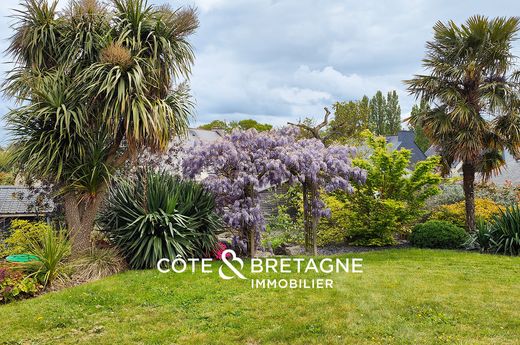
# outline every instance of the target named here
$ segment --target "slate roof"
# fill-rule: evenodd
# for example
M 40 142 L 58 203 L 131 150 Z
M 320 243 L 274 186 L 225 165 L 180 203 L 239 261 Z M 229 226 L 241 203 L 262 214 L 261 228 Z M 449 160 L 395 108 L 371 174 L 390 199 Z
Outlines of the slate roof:
M 411 159 L 411 163 L 414 164 L 418 162 L 426 159 L 427 157 L 423 151 L 419 148 L 415 142 L 415 133 L 412 131 L 408 131 L 402 130 L 404 131 L 399 131 L 397 135 L 391 136 L 386 137 L 387 142 L 392 144 L 392 149 L 397 150 L 404 148 L 410 150 L 412 154 Z
M 31 204 L 35 202 L 34 196 L 31 196 L 28 188 L 21 186 L 0 186 L 0 217 L 29 216 L 36 216 L 35 210 L 29 210 Z M 47 210 L 40 210 L 40 213 L 48 213 L 52 211 L 53 207 L 52 202 L 51 205 Z

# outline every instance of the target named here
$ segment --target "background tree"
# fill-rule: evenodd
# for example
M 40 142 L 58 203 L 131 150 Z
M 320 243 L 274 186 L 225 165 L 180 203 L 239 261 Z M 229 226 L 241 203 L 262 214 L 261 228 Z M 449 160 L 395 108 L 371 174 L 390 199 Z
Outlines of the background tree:
M 226 131 L 230 130 L 229 124 L 225 121 L 221 120 L 214 120 L 206 124 L 201 125 L 197 128 L 201 129 L 210 130 L 219 129 L 226 130 Z
M 207 124 L 202 125 L 197 128 L 209 130 L 216 129 L 220 129 L 224 130 L 229 133 L 234 129 L 238 129 L 245 130 L 253 128 L 260 132 L 265 131 L 270 131 L 273 127 L 272 125 L 265 123 L 260 123 L 255 120 L 251 119 L 243 119 L 245 120 L 227 122 L 222 120 L 215 120 Z
M 431 143 L 425 133 L 422 125 L 420 121 L 414 125 L 410 124 L 411 129 L 415 132 L 415 142 L 422 151 L 426 152 L 431 145 Z M 422 99 L 419 104 L 414 104 L 411 111 L 411 117 L 415 118 L 419 118 L 424 114 L 430 110 L 429 104 Z
M 377 91 L 375 95 L 371 99 L 369 104 L 370 110 L 368 121 L 370 130 L 377 135 L 396 135 L 401 128 L 401 109 L 399 103 L 398 96 L 395 90 L 387 93 L 386 99 L 381 91 Z
M 334 114 L 334 118 L 331 120 L 327 129 L 327 140 L 331 142 L 349 143 L 356 143 L 360 140 L 360 135 L 364 130 L 368 128 L 368 119 L 370 111 L 368 96 L 364 96 L 361 100 L 345 102 L 336 102 L 333 106 Z
M 423 65 L 429 74 L 416 76 L 406 82 L 409 92 L 431 104 L 432 109 L 425 113 L 420 113 L 409 119 L 413 126 L 420 124 L 428 137 L 439 149 L 443 159 L 444 166 L 448 169 L 454 161 L 462 161 L 467 226 L 471 231 L 475 230 L 475 211 L 474 188 L 475 174 L 480 171 L 485 179 L 504 165 L 503 152 L 508 149 L 515 157 L 520 156 L 520 122 L 518 92 L 520 74 L 514 70 L 517 57 L 512 54 L 511 44 L 516 39 L 519 28 L 519 21 L 517 17 L 506 18 L 502 17 L 491 19 L 481 16 L 473 16 L 460 26 L 451 21 L 447 23 L 438 22 L 434 27 L 434 37 L 432 41 L 427 42 L 427 50 Z
M 7 96 L 15 97 L 20 106 L 7 114 L 7 122 L 14 140 L 13 154 L 24 174 L 31 179 L 49 181 L 63 197 L 66 219 L 73 241 L 73 253 L 77 254 L 90 246 L 90 235 L 97 212 L 105 196 L 108 184 L 114 171 L 145 148 L 158 152 L 166 148 L 172 136 L 186 133 L 191 106 L 186 87 L 179 87 L 177 81 L 189 77 L 193 54 L 187 38 L 199 26 L 195 12 L 192 8 L 173 10 L 166 6 L 158 7 L 148 6 L 144 0 L 112 0 L 108 6 L 94 0 L 71 1 L 65 11 L 56 11 L 57 1 L 25 0 L 15 16 L 14 32 L 8 50 L 15 60 L 15 66 L 9 73 L 4 88 Z

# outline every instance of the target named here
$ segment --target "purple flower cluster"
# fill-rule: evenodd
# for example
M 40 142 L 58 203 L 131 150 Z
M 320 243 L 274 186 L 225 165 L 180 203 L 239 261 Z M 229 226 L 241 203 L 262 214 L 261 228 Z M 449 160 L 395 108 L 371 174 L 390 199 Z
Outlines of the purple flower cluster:
M 216 196 L 218 211 L 229 226 L 241 230 L 244 237 L 253 229 L 258 232 L 264 228 L 265 221 L 259 206 L 258 193 L 263 189 L 284 183 L 308 183 L 314 185 L 316 189 L 353 191 L 352 182 L 363 183 L 366 177 L 365 171 L 351 166 L 351 158 L 356 154 L 355 149 L 347 146 L 337 146 L 325 147 L 322 142 L 316 139 L 297 139 L 298 131 L 295 127 L 288 127 L 273 131 L 259 132 L 255 130 L 236 130 L 218 142 L 196 146 L 187 152 L 182 164 L 183 174 L 189 178 L 199 178 Z M 317 198 L 312 202 L 313 214 L 323 216 L 330 214 L 321 200 Z

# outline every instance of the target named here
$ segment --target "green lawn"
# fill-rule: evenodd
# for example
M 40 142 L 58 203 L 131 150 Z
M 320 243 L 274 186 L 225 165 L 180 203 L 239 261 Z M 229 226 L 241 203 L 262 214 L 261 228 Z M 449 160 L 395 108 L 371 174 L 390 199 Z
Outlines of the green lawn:
M 333 274 L 334 288 L 319 290 L 270 290 L 252 289 L 247 281 L 235 279 L 225 282 L 215 274 L 161 274 L 156 271 L 132 271 L 89 284 L 0 307 L 0 344 L 368 344 L 520 344 L 520 258 L 515 258 L 450 251 L 403 249 L 351 255 L 364 258 L 362 274 Z M 261 276 L 287 278 L 285 274 L 270 274 Z

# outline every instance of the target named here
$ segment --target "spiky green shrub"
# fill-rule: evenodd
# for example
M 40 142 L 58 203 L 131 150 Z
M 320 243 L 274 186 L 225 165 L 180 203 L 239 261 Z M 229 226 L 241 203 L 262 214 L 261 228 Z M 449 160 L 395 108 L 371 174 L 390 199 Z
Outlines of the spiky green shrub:
M 173 258 L 178 255 L 185 257 L 202 257 L 207 255 L 214 249 L 217 242 L 215 233 L 221 225 L 220 220 L 214 211 L 215 205 L 214 196 L 201 185 L 195 182 L 182 180 L 166 172 L 157 172 L 147 169 L 137 171 L 135 178 L 119 179 L 110 190 L 105 207 L 99 218 L 101 227 L 107 234 L 108 239 L 119 248 L 131 267 L 137 269 L 154 267 L 161 258 Z
M 74 264 L 75 272 L 73 278 L 82 281 L 88 281 L 97 280 L 123 271 L 127 266 L 125 261 L 122 257 L 117 249 L 112 247 L 104 248 L 92 247 L 89 251 L 83 254 Z
M 491 250 L 497 253 L 502 253 L 508 255 L 520 255 L 520 209 L 518 205 L 510 206 L 505 210 L 501 210 L 499 214 L 495 214 L 491 222 L 491 235 L 490 244 Z
M 481 252 L 487 252 L 490 248 L 492 232 L 492 228 L 491 223 L 479 217 L 476 222 L 476 228 L 475 232 L 469 234 L 469 237 L 467 241 L 464 245 L 466 249 L 470 250 L 474 250 L 478 249 Z
M 56 280 L 62 280 L 68 277 L 70 272 L 70 266 L 66 261 L 71 252 L 71 245 L 66 233 L 64 230 L 55 230 L 49 227 L 43 230 L 39 238 L 31 240 L 29 247 L 29 253 L 38 257 L 39 261 L 28 263 L 28 266 L 31 266 L 37 279 L 45 286 L 50 286 Z

